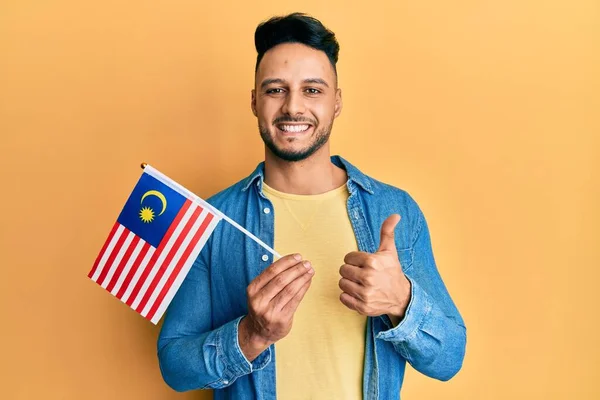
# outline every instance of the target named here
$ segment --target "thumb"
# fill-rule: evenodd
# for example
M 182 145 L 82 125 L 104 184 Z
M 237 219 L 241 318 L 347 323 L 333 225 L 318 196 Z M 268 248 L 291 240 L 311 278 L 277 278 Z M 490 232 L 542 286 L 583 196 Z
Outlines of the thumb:
M 381 229 L 380 240 L 380 244 L 378 252 L 383 251 L 396 251 L 395 240 L 394 242 L 395 237 L 394 230 L 401 218 L 400 214 L 391 214 L 383 223 Z

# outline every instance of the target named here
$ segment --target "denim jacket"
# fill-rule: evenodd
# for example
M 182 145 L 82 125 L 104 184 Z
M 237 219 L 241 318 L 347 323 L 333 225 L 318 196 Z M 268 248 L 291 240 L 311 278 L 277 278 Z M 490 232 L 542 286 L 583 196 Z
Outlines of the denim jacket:
M 402 217 L 395 230 L 395 241 L 401 266 L 411 284 L 411 299 L 403 319 L 394 327 L 386 315 L 367 318 L 363 386 L 363 397 L 368 400 L 399 399 L 407 361 L 422 374 L 441 380 L 448 380 L 460 370 L 465 353 L 466 339 L 465 325 L 439 274 L 433 257 L 428 228 L 423 215 L 415 201 L 404 191 L 367 176 L 339 156 L 332 156 L 332 162 L 347 171 L 349 195 L 347 209 L 360 251 L 375 252 L 379 245 L 379 234 L 382 223 L 390 214 L 397 213 Z M 214 389 L 214 399 L 250 399 L 271 400 L 276 398 L 276 349 L 272 345 L 251 362 L 246 359 L 238 344 L 238 324 L 247 311 L 246 286 L 274 261 L 264 249 L 223 220 L 210 237 L 168 308 L 158 341 L 158 356 L 161 372 L 167 384 L 178 391 L 206 388 Z M 206 200 L 272 247 L 274 242 L 274 219 L 273 206 L 263 193 L 264 163 L 260 163 L 250 176 Z

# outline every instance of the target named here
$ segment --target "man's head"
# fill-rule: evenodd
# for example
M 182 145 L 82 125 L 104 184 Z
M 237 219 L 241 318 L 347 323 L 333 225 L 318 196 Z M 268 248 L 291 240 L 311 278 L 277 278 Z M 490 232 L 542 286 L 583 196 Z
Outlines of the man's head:
M 255 88 L 252 92 L 252 112 L 257 116 L 260 134 L 268 149 L 277 157 L 287 161 L 299 161 L 309 157 L 323 147 L 328 141 L 334 120 L 342 110 L 341 91 L 337 86 L 337 77 L 336 64 L 338 58 L 339 46 L 334 34 L 322 25 L 320 21 L 300 13 L 295 13 L 282 17 L 274 17 L 258 26 L 255 33 L 255 45 L 258 53 L 256 65 Z

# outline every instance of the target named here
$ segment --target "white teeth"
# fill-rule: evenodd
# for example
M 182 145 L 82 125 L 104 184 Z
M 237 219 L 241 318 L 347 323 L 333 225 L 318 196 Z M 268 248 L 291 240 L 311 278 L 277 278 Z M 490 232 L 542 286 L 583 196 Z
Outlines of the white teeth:
M 287 132 L 302 132 L 308 130 L 309 126 L 310 125 L 282 125 L 281 124 L 280 129 Z

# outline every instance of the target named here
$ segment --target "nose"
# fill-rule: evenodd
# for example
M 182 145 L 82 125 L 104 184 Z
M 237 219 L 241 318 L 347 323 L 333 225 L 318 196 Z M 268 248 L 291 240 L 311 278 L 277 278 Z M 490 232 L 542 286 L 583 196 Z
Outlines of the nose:
M 301 94 L 294 92 L 289 92 L 282 107 L 282 113 L 293 116 L 300 115 L 304 114 L 305 110 L 305 106 L 303 97 Z

